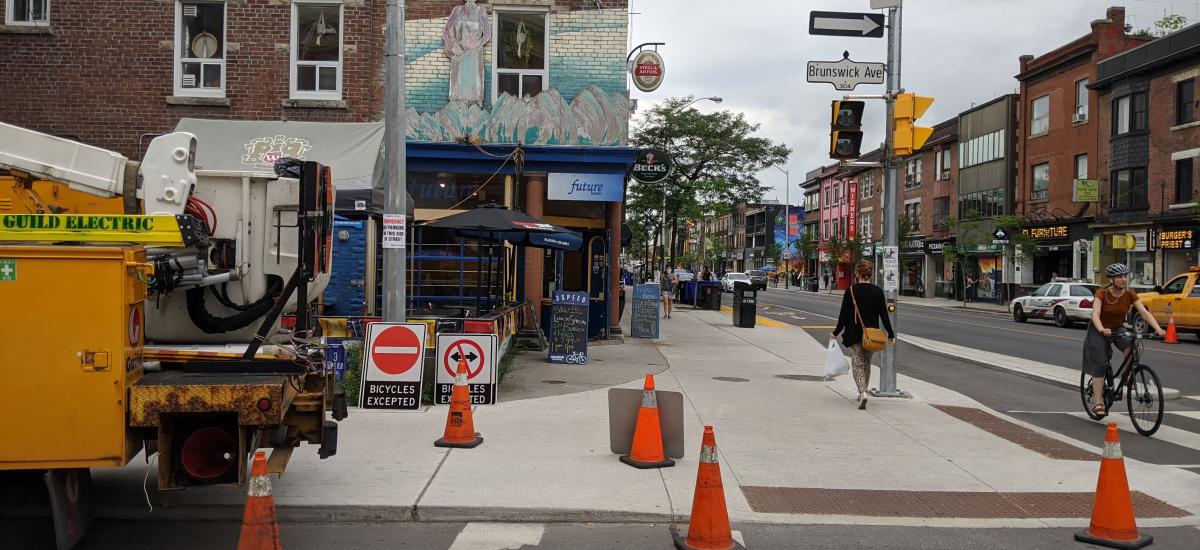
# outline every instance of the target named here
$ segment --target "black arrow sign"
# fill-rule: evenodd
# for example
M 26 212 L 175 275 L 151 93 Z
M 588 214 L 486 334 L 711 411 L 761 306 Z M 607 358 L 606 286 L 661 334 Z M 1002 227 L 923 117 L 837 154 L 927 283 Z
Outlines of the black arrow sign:
M 468 352 L 466 356 L 468 362 L 474 362 L 479 357 L 473 352 Z M 457 352 L 455 352 L 449 357 L 456 362 L 460 360 L 462 356 Z
M 815 35 L 862 37 L 878 38 L 883 36 L 885 21 L 883 14 L 842 12 L 810 11 L 809 34 Z

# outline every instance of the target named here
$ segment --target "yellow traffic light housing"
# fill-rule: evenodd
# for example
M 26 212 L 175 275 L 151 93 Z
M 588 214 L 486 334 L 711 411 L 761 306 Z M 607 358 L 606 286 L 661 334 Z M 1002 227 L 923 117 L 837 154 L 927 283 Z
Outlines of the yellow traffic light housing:
M 862 101 L 840 101 L 834 100 L 832 104 L 830 143 L 830 158 L 839 159 L 859 159 L 863 134 L 861 130 L 862 117 L 866 104 Z
M 894 103 L 893 117 L 895 125 L 892 148 L 894 156 L 906 156 L 921 148 L 933 132 L 932 128 L 915 126 L 915 122 L 925 113 L 933 102 L 935 98 L 920 96 L 910 93 L 897 94 Z

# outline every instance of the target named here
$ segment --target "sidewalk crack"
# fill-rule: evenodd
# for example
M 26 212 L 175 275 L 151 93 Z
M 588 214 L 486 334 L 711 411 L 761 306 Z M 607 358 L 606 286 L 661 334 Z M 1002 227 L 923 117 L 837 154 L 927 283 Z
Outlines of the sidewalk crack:
M 412 507 L 412 515 L 414 521 L 420 521 L 418 512 L 420 503 L 429 488 L 432 484 L 453 449 L 451 447 L 443 456 L 432 474 L 419 494 Z

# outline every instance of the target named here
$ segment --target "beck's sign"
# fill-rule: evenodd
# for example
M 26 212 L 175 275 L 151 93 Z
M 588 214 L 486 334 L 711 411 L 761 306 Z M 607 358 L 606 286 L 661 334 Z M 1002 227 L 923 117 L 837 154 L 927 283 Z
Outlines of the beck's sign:
M 666 179 L 671 173 L 673 169 L 673 164 L 669 155 L 664 151 L 657 149 L 647 148 L 641 150 L 635 160 L 632 170 L 632 177 L 641 183 L 657 183 Z
M 550 173 L 548 179 L 547 196 L 550 200 L 583 201 L 620 202 L 624 197 L 623 179 L 620 175 L 610 174 L 557 173 Z

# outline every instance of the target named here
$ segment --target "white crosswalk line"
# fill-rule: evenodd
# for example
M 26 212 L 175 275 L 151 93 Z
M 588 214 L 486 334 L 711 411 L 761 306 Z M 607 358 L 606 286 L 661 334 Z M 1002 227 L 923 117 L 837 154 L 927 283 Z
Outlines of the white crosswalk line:
M 1162 425 L 1152 438 L 1200 451 L 1200 434 L 1189 431 Z M 1099 421 L 1104 423 L 1115 422 L 1122 431 L 1136 434 L 1136 430 L 1127 414 L 1117 414 L 1113 413 Z M 1088 418 L 1087 412 L 1071 412 L 1072 416 Z
M 738 530 L 732 530 L 731 533 L 733 539 L 739 544 L 743 547 L 747 547 L 746 546 L 742 533 Z
M 540 524 L 504 523 L 470 522 L 461 530 L 448 550 L 516 550 L 524 546 L 536 546 L 540 544 L 546 527 Z
M 1168 413 L 1182 416 L 1195 419 L 1200 419 L 1200 411 L 1165 411 Z

